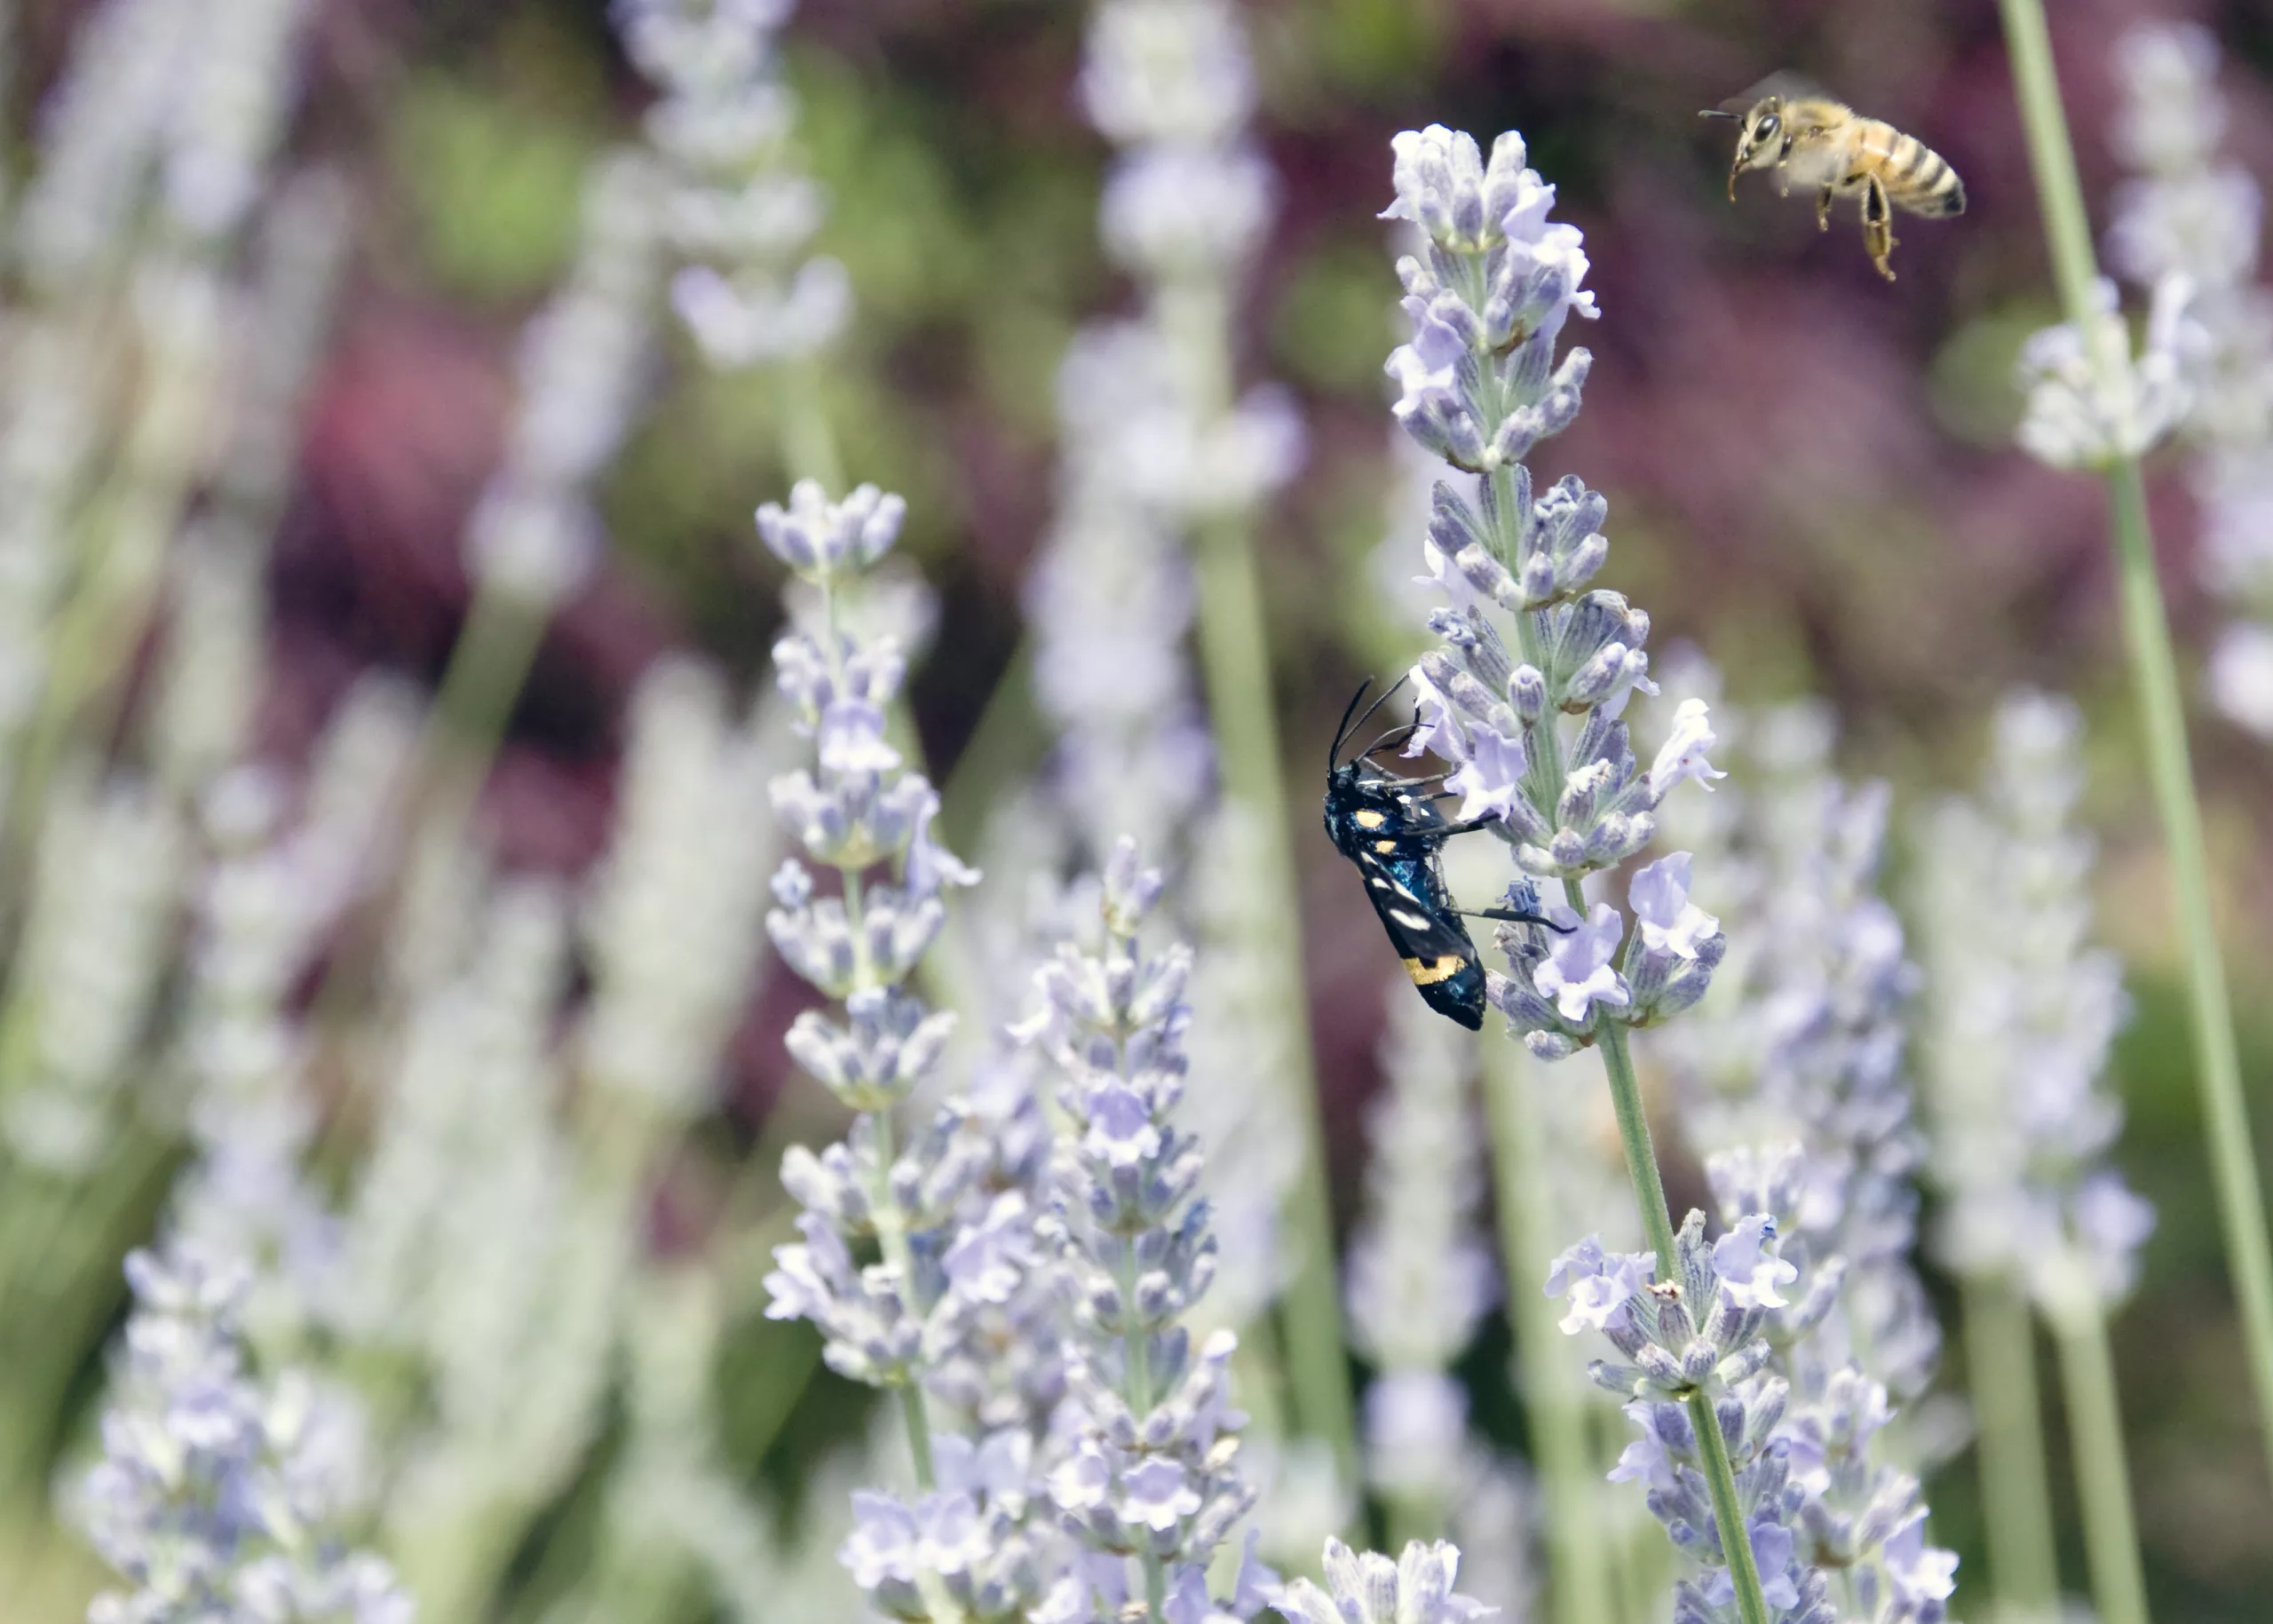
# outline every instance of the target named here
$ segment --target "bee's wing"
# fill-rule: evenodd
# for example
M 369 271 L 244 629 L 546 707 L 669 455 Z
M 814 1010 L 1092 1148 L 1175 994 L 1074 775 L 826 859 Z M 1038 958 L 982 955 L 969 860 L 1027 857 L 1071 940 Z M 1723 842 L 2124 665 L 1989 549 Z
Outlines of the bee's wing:
M 1795 71 L 1780 70 L 1762 79 L 1739 95 L 1718 103 L 1719 109 L 1741 117 L 1762 100 L 1772 96 L 1786 102 L 1797 99 L 1818 99 L 1835 100 L 1818 83 Z

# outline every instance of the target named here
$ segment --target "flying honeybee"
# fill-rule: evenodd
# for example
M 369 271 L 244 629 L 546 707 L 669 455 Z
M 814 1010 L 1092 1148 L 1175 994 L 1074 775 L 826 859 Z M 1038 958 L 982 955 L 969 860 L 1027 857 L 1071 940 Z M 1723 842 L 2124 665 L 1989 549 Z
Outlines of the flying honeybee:
M 1827 229 L 1831 207 L 1836 196 L 1859 195 L 1865 246 L 1880 273 L 1890 281 L 1896 277 L 1887 260 L 1895 242 L 1891 221 L 1894 207 L 1932 218 L 1958 215 L 1966 208 L 1963 185 L 1950 164 L 1917 139 L 1778 75 L 1740 99 L 1746 109 L 1738 114 L 1736 100 L 1700 115 L 1739 123 L 1740 131 L 1727 184 L 1732 202 L 1738 177 L 1747 170 L 1772 170 L 1779 194 L 1787 194 L 1794 185 L 1816 190 L 1818 229 Z

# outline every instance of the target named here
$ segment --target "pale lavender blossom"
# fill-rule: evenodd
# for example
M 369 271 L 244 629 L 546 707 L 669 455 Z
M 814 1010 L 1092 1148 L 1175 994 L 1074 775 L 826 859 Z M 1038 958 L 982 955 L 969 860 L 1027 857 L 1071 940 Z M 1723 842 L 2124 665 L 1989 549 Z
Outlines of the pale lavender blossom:
M 1797 1279 L 1797 1268 L 1779 1256 L 1777 1224 L 1770 1213 L 1736 1214 L 1718 1240 L 1707 1241 L 1703 1214 L 1691 1212 L 1676 1236 L 1676 1279 L 1659 1282 L 1651 1256 L 1609 1254 L 1592 1238 L 1559 1256 L 1548 1279 L 1547 1292 L 1570 1299 L 1565 1334 L 1596 1331 L 1609 1338 L 1623 1362 L 1595 1361 L 1589 1371 L 1599 1384 L 1627 1398 L 1626 1414 L 1637 1430 L 1611 1476 L 1643 1485 L 1650 1508 L 1693 1567 L 1675 1583 L 1674 1617 L 1684 1624 L 1724 1624 L 1737 1616 L 1730 1569 L 1708 1491 L 1689 1397 L 1707 1395 L 1731 1461 L 1746 1532 L 1772 1618 L 1779 1624 L 1834 1624 L 1826 1579 L 1800 1537 L 1808 1495 L 1797 1475 L 1794 1445 L 1781 1428 L 1791 1389 L 1777 1367 L 1776 1347 L 1807 1331 L 1828 1307 L 1829 1293 L 1812 1288 L 1794 1303 L 1778 1288 Z
M 1564 1020 L 1578 1026 L 1588 1022 L 1594 1004 L 1621 1006 L 1630 1002 L 1631 994 L 1612 963 L 1624 934 L 1625 923 L 1618 909 L 1609 903 L 1596 903 L 1583 919 L 1572 909 L 1557 904 L 1551 907 L 1547 917 L 1568 932 L 1552 944 L 1544 962 L 1532 970 L 1532 985 L 1540 995 L 1552 1000 Z
M 1372 1552 L 1357 1553 L 1337 1539 L 1328 1539 L 1323 1551 L 1324 1588 L 1307 1579 L 1294 1580 L 1271 1604 L 1290 1624 L 1468 1624 L 1497 1611 L 1454 1590 L 1461 1563 L 1461 1549 L 1446 1542 L 1410 1541 L 1398 1559 Z
M 822 191 L 793 162 L 796 103 L 780 76 L 776 37 L 795 0 L 614 0 L 614 24 L 630 56 L 661 94 L 646 115 L 647 140 L 661 163 L 656 186 L 661 238 L 678 264 L 669 286 L 674 309 L 710 366 L 727 370 L 803 359 L 824 350 L 851 318 L 851 280 L 838 261 L 805 251 L 825 213 Z
M 637 154 L 617 153 L 596 162 L 585 181 L 578 249 L 568 279 L 522 330 L 517 363 L 519 397 L 503 456 L 468 519 L 463 543 L 469 569 L 480 587 L 541 615 L 578 590 L 602 554 L 604 530 L 589 488 L 620 446 L 645 381 L 656 257 L 652 167 Z
M 1414 998 L 1394 996 L 1381 1055 L 1388 1085 L 1370 1116 L 1366 1210 L 1348 1247 L 1346 1300 L 1352 1344 L 1379 1369 L 1363 1399 L 1367 1476 L 1383 1493 L 1439 1508 L 1452 1499 L 1462 1473 L 1467 1409 L 1466 1390 L 1447 1369 L 1464 1352 L 1497 1293 L 1495 1272 L 1477 1221 L 1482 1177 L 1479 1134 L 1469 1097 L 1475 1066 L 1459 1034 Z
M 2090 331 L 2068 322 L 2039 331 L 2024 344 L 2018 359 L 2018 378 L 2027 403 L 2016 439 L 2024 448 L 2049 465 L 2066 468 L 2102 467 L 2142 454 L 2181 425 L 2194 403 L 2199 373 L 2208 353 L 2208 337 L 2189 311 L 2194 290 L 2190 279 L 2176 273 L 2159 280 L 2154 289 L 2142 345 L 2134 358 L 2113 282 L 2103 278 L 2096 284 Z
M 1393 415 L 1417 444 L 1476 480 L 1436 486 L 1420 555 L 1445 602 L 1429 616 L 1440 642 L 1407 672 L 1419 714 L 1404 754 L 1438 756 L 1466 819 L 1489 816 L 1519 875 L 1566 888 L 1547 912 L 1564 936 L 1533 926 L 1503 927 L 1498 936 L 1512 974 L 1491 976 L 1487 994 L 1541 1058 L 1558 1059 L 1595 1041 L 1602 1021 L 1651 1026 L 1701 997 L 1723 947 L 1709 919 L 1675 900 L 1674 870 L 1653 867 L 1632 900 L 1651 913 L 1634 929 L 1617 906 L 1597 901 L 1580 917 L 1576 883 L 1640 852 L 1654 839 L 1657 807 L 1683 780 L 1711 784 L 1714 733 L 1703 703 L 1692 701 L 1676 714 L 1672 736 L 1645 773 L 1634 753 L 1624 716 L 1635 695 L 1656 693 L 1644 649 L 1651 622 L 1617 593 L 1588 587 L 1607 560 L 1606 501 L 1572 475 L 1539 494 L 1523 458 L 1575 418 L 1591 359 L 1582 347 L 1555 353 L 1570 316 L 1596 317 L 1580 233 L 1549 218 L 1555 190 L 1525 165 L 1521 136 L 1501 134 L 1486 157 L 1469 136 L 1435 126 L 1394 138 L 1396 197 L 1382 217 L 1411 225 L 1418 250 L 1398 262 L 1410 335 L 1386 365 L 1400 389 Z
M 1629 886 L 1628 901 L 1640 925 L 1644 948 L 1692 962 L 1699 956 L 1700 944 L 1719 933 L 1719 921 L 1689 901 L 1692 854 L 1682 851 L 1637 870 Z
M 2220 152 L 2229 117 L 2218 84 L 2219 52 L 2214 36 L 2198 25 L 2156 23 L 2132 28 L 2117 47 L 2115 67 L 2126 93 L 2113 143 L 2137 176 L 2118 188 L 2108 242 L 2109 258 L 2127 278 L 2144 288 L 2182 277 L 2193 290 L 2191 311 L 2206 340 L 2184 427 L 2197 451 L 2190 473 L 2202 519 L 2201 577 L 2236 616 L 2214 644 L 2205 683 L 2210 699 L 2229 718 L 2264 738 L 2273 739 L 2273 530 L 2266 517 L 2273 503 L 2273 293 L 2260 278 L 2262 189 L 2247 169 Z
M 1918 971 L 1905 958 L 1902 923 L 1878 891 L 1889 794 L 1882 783 L 1849 788 L 1829 771 L 1833 727 L 1820 706 L 1799 705 L 1760 712 L 1724 713 L 1744 769 L 1742 786 L 1709 803 L 1691 801 L 1674 814 L 1672 834 L 1697 849 L 1734 941 L 1716 976 L 1717 994 L 1688 1019 L 1652 1039 L 1652 1051 L 1669 1065 L 1683 1101 L 1677 1119 L 1699 1155 L 1761 1152 L 1791 1141 L 1804 1148 L 1808 1187 L 1783 1217 L 1810 1258 L 1844 1260 L 1839 1325 L 1847 1353 L 1908 1402 L 1930 1381 L 1941 1337 L 1913 1263 L 1923 1140 L 1915 1123 L 1904 1032 Z M 1684 680 L 1710 682 L 1701 668 Z
M 2080 1298 L 2109 1309 L 2126 1296 L 2136 1279 L 2138 1250 L 2152 1224 L 2146 1204 L 2126 1192 L 2107 1158 L 2122 1129 L 2122 1109 L 2103 1080 L 2110 1045 L 2127 1010 L 2116 955 L 2089 946 L 2092 843 L 2071 826 L 2083 782 L 2077 756 L 2081 722 L 2069 703 L 2024 692 L 2000 707 L 1982 798 L 1944 802 L 1921 828 L 1918 911 L 1928 978 L 1925 1013 L 1926 1097 L 1936 1153 L 1927 1165 L 1945 1195 L 1942 1253 L 1960 1271 L 2010 1274 L 2050 1310 Z
M 1188 948 L 1144 953 L 1138 935 L 1160 890 L 1159 875 L 1138 869 L 1133 841 L 1122 840 L 1106 867 L 1101 905 L 1106 933 L 1099 954 L 1067 944 L 1036 974 L 1037 1006 L 1018 1034 L 1055 1065 L 1061 1122 L 1048 1176 L 1051 1207 L 1038 1232 L 1054 1256 L 1062 1309 L 1067 1405 L 1057 1429 L 1065 1451 L 1049 1472 L 1049 1493 L 1065 1532 L 1105 1564 L 1083 1563 L 1054 1587 L 1050 1617 L 1072 1620 L 1110 1612 L 1127 1594 L 1185 1593 L 1255 1498 L 1236 1463 L 1241 1415 L 1230 1406 L 1230 1364 L 1238 1339 L 1220 1329 L 1196 1343 L 1184 1320 L 1213 1280 L 1216 1247 L 1207 1202 L 1196 1195 L 1204 1158 L 1175 1114 L 1184 1092 Z
M 266 1377 L 249 1366 L 239 1319 L 251 1274 L 241 1264 L 177 1242 L 160 1254 L 137 1250 L 125 1264 L 135 1300 L 102 1422 L 103 1458 L 83 1479 L 73 1509 L 99 1552 L 131 1588 L 99 1596 L 89 1611 L 90 1624 L 158 1624 L 184 1618 L 286 1618 L 323 1624 L 410 1624 L 416 1606 L 379 1557 L 345 1546 L 337 1520 L 354 1485 L 344 1480 L 337 1429 L 355 1424 L 339 1396 L 320 1391 L 302 1372 Z

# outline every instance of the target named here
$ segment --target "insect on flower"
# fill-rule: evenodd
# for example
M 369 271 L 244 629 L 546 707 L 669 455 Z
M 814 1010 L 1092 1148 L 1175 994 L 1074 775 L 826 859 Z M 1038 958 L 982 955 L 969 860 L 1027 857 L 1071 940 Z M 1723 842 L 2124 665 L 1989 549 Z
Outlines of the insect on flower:
M 1740 131 L 1727 183 L 1731 202 L 1738 177 L 1746 170 L 1772 170 L 1779 194 L 1787 195 L 1793 184 L 1815 188 L 1818 230 L 1826 230 L 1834 197 L 1859 195 L 1865 246 L 1879 273 L 1889 281 L 1896 278 L 1887 258 L 1895 245 L 1890 216 L 1895 207 L 1928 218 L 1946 218 L 1964 212 L 1965 189 L 1951 164 L 1921 142 L 1881 120 L 1867 118 L 1787 75 L 1778 75 L 1721 108 L 1701 110 L 1700 116 L 1739 123 Z
M 1461 909 L 1454 905 L 1438 867 L 1439 850 L 1450 837 L 1485 827 L 1493 819 L 1448 821 L 1436 805 L 1442 774 L 1414 779 L 1388 773 L 1370 760 L 1374 753 L 1410 735 L 1413 726 L 1394 729 L 1344 763 L 1340 755 L 1349 740 L 1403 684 L 1392 685 L 1361 715 L 1356 714 L 1370 684 L 1368 678 L 1347 706 L 1332 747 L 1324 808 L 1325 828 L 1336 847 L 1365 875 L 1368 897 L 1416 988 L 1432 1009 L 1471 1030 L 1480 1030 L 1485 1002 L 1485 978 L 1477 951 L 1461 915 L 1567 930 L 1534 913 L 1513 908 Z

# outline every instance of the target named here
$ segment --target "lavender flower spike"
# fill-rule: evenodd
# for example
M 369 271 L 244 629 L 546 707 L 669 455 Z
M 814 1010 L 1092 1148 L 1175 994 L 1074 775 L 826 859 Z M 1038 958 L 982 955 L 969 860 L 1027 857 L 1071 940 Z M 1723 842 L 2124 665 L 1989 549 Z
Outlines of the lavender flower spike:
M 1644 647 L 1651 620 L 1618 594 L 1588 586 L 1607 560 L 1606 501 L 1572 475 L 1538 494 L 1523 458 L 1576 418 L 1591 357 L 1582 347 L 1555 354 L 1569 318 L 1596 316 L 1580 232 L 1549 219 L 1555 190 L 1525 165 L 1522 137 L 1506 132 L 1486 159 L 1470 137 L 1436 126 L 1394 138 L 1396 198 L 1383 216 L 1417 227 L 1420 250 L 1398 262 L 1412 335 L 1387 362 L 1401 388 L 1394 416 L 1417 444 L 1479 481 L 1439 482 L 1434 489 L 1422 560 L 1446 600 L 1429 619 L 1443 646 L 1424 655 L 1408 675 L 1422 712 L 1406 755 L 1430 751 L 1447 763 L 1466 817 L 1490 814 L 1522 877 L 1564 884 L 1571 907 L 1550 915 L 1570 935 L 1517 926 L 1499 932 L 1513 973 L 1491 978 L 1488 995 L 1542 1058 L 1556 1059 L 1598 1041 L 1604 1022 L 1651 1026 L 1701 997 L 1724 947 L 1710 916 L 1687 909 L 1674 869 L 1653 869 L 1633 900 L 1646 929 L 1630 929 L 1625 911 L 1602 901 L 1580 918 L 1574 883 L 1635 855 L 1652 842 L 1658 806 L 1685 780 L 1711 786 L 1713 728 L 1702 701 L 1681 708 L 1666 746 L 1645 772 L 1635 757 L 1623 716 L 1635 693 L 1655 694 Z
M 776 777 L 770 787 L 776 812 L 812 862 L 838 871 L 836 895 L 820 895 L 805 864 L 791 857 L 775 873 L 767 930 L 789 967 L 842 1004 L 841 1018 L 808 1010 L 791 1026 L 786 1044 L 803 1066 L 858 1114 L 846 1141 L 818 1153 L 794 1147 L 783 1160 L 783 1183 L 804 1208 L 804 1242 L 777 1248 L 769 1316 L 811 1318 L 824 1333 L 829 1366 L 851 1378 L 904 1390 L 920 1481 L 931 1486 L 930 1433 L 917 1385 L 979 1301 L 1007 1289 L 1001 1270 L 958 1266 L 974 1253 L 955 1247 L 987 1148 L 961 1129 L 964 1108 L 951 1101 L 904 1147 L 892 1115 L 939 1061 L 954 1017 L 930 1011 L 904 984 L 945 919 L 939 892 L 978 876 L 931 839 L 938 793 L 885 740 L 886 715 L 906 671 L 896 641 L 857 635 L 839 614 L 844 587 L 891 550 L 905 510 L 901 500 L 866 485 L 834 503 L 810 479 L 796 486 L 787 509 L 769 503 L 756 515 L 764 544 L 817 593 L 818 623 L 787 633 L 773 650 L 778 685 L 814 750 L 812 762 Z M 852 1248 L 874 1238 L 882 1263 L 858 1267 Z
M 97 1550 L 134 1588 L 99 1596 L 89 1609 L 90 1624 L 158 1624 L 187 1618 L 292 1619 L 335 1624 L 411 1624 L 416 1607 L 383 1559 L 343 1546 L 337 1522 L 350 1488 L 338 1470 L 348 1412 L 296 1372 L 266 1382 L 248 1368 L 239 1317 L 250 1277 L 244 1267 L 177 1242 L 162 1254 L 137 1251 L 125 1263 L 136 1304 L 102 1423 L 104 1458 L 86 1477 L 75 1509 Z
M 1649 1255 L 1608 1255 L 1591 1239 L 1557 1258 L 1546 1289 L 1572 1302 L 1564 1332 L 1598 1331 L 1623 1358 L 1590 1366 L 1596 1382 L 1630 1399 L 1625 1410 L 1637 1432 L 1611 1477 L 1643 1483 L 1651 1508 L 1689 1564 L 1675 1591 L 1675 1624 L 1725 1624 L 1738 1618 L 1729 1558 L 1711 1494 L 1694 1398 L 1708 1401 L 1734 1469 L 1734 1485 L 1770 1617 L 1777 1624 L 1836 1624 L 1826 1579 L 1802 1538 L 1810 1493 L 1800 1478 L 1802 1459 L 1779 1428 L 1789 1399 L 1790 1384 L 1775 1368 L 1775 1347 L 1810 1328 L 1829 1303 L 1823 1292 L 1809 1292 L 1795 1304 L 1779 1290 L 1798 1279 L 1798 1269 L 1781 1256 L 1778 1224 L 1770 1213 L 1744 1214 L 1718 1241 L 1707 1241 L 1703 1214 L 1691 1212 L 1677 1235 L 1675 1279 L 1659 1280 Z M 1936 1615 L 1919 1615 L 1915 1624 L 1939 1624 Z
M 1469 1620 L 1493 1615 L 1498 1611 L 1453 1590 L 1461 1556 L 1458 1548 L 1447 1542 L 1410 1541 L 1397 1560 L 1374 1552 L 1356 1553 L 1337 1539 L 1328 1539 L 1324 1549 L 1325 1589 L 1308 1579 L 1296 1579 L 1270 1604 L 1290 1624 L 1469 1624 Z
M 1158 1617 L 1163 1597 L 1182 1597 L 1170 1617 L 1211 1612 L 1204 1576 L 1211 1558 L 1255 1499 L 1236 1466 L 1242 1415 L 1230 1406 L 1230 1364 L 1238 1339 L 1218 1329 L 1196 1346 L 1182 1319 L 1213 1281 L 1216 1248 L 1207 1201 L 1195 1194 L 1203 1157 L 1175 1119 L 1187 1066 L 1182 1041 L 1192 1014 L 1183 997 L 1192 955 L 1181 943 L 1145 955 L 1138 935 L 1161 889 L 1159 874 L 1138 868 L 1134 842 L 1121 840 L 1103 875 L 1103 951 L 1088 954 L 1069 944 L 1035 976 L 1040 1006 L 1017 1034 L 1057 1065 L 1061 1123 L 1049 1165 L 1050 1207 L 1037 1232 L 1057 1260 L 1066 1359 L 1063 1451 L 1048 1475 L 1049 1492 L 1065 1531 L 1094 1556 L 1059 1580 L 1046 1616 L 1054 1620 L 1084 1620 L 1142 1594 Z M 1267 1577 L 1243 1564 L 1235 1595 L 1220 1604 L 1245 1617 Z
M 2258 244 L 2265 199 L 2250 170 L 2220 153 L 2229 113 L 2217 84 L 2219 53 L 2214 35 L 2199 26 L 2154 24 L 2134 28 L 2119 43 L 2115 67 L 2127 93 L 2113 142 L 2138 178 L 2118 188 L 2108 243 L 2109 261 L 2142 289 L 2182 277 L 2195 291 L 2190 311 L 2205 333 L 2207 350 L 2183 429 L 2198 450 L 2190 478 L 2200 510 L 2204 582 L 2236 613 L 2213 647 L 2206 671 L 2209 696 L 2228 717 L 2262 737 L 2273 741 L 2273 527 L 2266 520 L 2273 503 L 2273 292 L 2261 279 Z
M 2008 697 L 1999 711 L 1986 795 L 1979 804 L 1951 800 L 1934 812 L 1921 841 L 1920 909 L 1928 972 L 1927 1079 L 1936 1153 L 1928 1165 L 1942 1184 L 1946 1208 L 1938 1242 L 1947 1261 L 1962 1272 L 2013 1275 L 2052 1313 L 2079 1297 L 2109 1309 L 2126 1296 L 2138 1274 L 2137 1251 L 2153 1225 L 2151 1209 L 2126 1187 L 2107 1157 L 2122 1128 L 2122 1110 L 2103 1081 L 2110 1045 L 2127 1011 L 2116 955 L 2087 945 L 2091 843 L 2068 826 L 2083 783 L 2076 757 L 2081 722 L 2070 704 L 2025 692 Z M 1992 933 L 1978 929 L 1984 916 L 2001 922 Z

